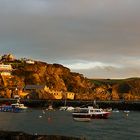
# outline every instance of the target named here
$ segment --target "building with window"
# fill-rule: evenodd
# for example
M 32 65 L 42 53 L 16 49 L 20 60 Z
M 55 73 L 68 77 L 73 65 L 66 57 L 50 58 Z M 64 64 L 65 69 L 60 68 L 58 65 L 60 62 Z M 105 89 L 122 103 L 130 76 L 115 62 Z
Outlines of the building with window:
M 12 71 L 12 66 L 10 65 L 0 64 L 0 73 L 1 75 L 10 76 Z
M 66 94 L 66 98 L 72 100 L 74 100 L 75 94 L 76 93 L 71 92 L 67 92 Z

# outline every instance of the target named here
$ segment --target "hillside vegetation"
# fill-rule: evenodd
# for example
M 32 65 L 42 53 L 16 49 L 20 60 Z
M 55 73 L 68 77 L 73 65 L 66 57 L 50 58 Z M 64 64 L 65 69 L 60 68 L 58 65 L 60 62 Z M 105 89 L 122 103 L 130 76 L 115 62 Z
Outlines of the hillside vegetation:
M 21 89 L 23 90 L 26 85 L 46 85 L 50 89 L 58 91 L 67 92 L 67 91 L 75 93 L 75 99 L 86 100 L 117 100 L 121 99 L 130 100 L 140 100 L 140 78 L 118 79 L 89 79 L 85 77 L 81 74 L 72 72 L 67 68 L 62 65 L 58 64 L 49 64 L 45 62 L 37 61 L 32 61 L 35 63 L 27 63 L 27 59 L 15 59 L 13 56 L 9 55 L 5 55 L 1 57 L 1 63 L 5 64 L 12 65 L 13 70 L 12 71 L 11 76 L 5 76 L 1 75 L 0 78 L 0 96 L 2 97 L 6 97 L 11 98 L 11 91 L 14 92 L 15 88 Z M 39 98 L 39 94 L 47 95 L 46 91 L 41 90 L 36 92 L 38 95 L 37 97 Z

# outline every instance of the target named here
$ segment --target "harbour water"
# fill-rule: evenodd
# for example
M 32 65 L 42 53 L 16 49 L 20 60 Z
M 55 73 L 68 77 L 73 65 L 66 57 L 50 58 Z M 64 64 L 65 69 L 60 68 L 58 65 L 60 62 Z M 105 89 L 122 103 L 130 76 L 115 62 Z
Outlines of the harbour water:
M 71 112 L 61 111 L 58 110 L 52 111 L 45 110 L 45 112 L 40 109 L 30 109 L 26 112 L 20 113 L 18 113 L 0 112 L 0 130 L 19 131 L 23 131 L 28 133 L 33 134 L 61 135 L 78 137 L 82 138 L 83 137 L 87 139 L 88 140 L 119 140 L 117 139 L 124 140 L 139 140 L 140 138 L 140 112 L 138 111 L 130 111 L 127 117 L 123 111 L 117 112 L 112 112 L 112 113 L 109 119 L 94 119 L 90 122 L 78 122 L 74 121 L 72 117 Z

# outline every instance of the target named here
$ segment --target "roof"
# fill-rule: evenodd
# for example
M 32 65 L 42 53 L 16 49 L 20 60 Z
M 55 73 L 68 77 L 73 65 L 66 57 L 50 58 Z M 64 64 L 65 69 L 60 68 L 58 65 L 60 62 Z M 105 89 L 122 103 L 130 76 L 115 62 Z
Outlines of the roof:
M 26 90 L 39 89 L 44 89 L 45 87 L 45 85 L 27 85 L 23 88 Z

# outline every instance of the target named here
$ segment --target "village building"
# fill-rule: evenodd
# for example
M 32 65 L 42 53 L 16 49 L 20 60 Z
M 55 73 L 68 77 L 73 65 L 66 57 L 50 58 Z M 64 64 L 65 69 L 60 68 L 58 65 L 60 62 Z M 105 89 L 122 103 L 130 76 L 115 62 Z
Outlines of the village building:
M 53 95 L 54 99 L 62 99 L 63 96 L 61 91 L 53 90 L 52 90 L 48 87 L 46 85 L 45 90 L 46 92 L 52 95 Z
M 61 98 L 62 100 L 62 92 L 61 91 L 57 91 L 53 90 L 49 93 L 53 95 L 54 99 L 60 100 Z
M 51 89 L 45 85 L 26 85 L 24 89 L 23 95 L 23 97 L 25 92 L 25 97 L 27 93 L 27 97 L 29 94 L 29 93 L 38 92 L 41 90 L 45 92 L 45 94 L 49 96 L 51 98 L 49 99 L 54 99 L 59 100 L 65 98 L 65 99 L 74 100 L 75 96 L 75 93 L 71 92 L 67 92 L 59 91 Z
M 62 99 L 62 92 L 60 91 L 52 90 L 48 87 L 45 85 L 26 85 L 24 89 L 24 92 L 29 93 L 33 93 L 34 92 L 35 93 L 40 91 L 41 90 L 46 92 L 46 96 L 47 94 L 52 96 L 50 97 L 53 99 Z M 29 95 L 28 93 L 27 97 Z
M 28 64 L 33 64 L 36 63 L 32 60 L 26 60 L 25 62 Z
M 30 91 L 37 90 L 45 89 L 45 85 L 26 85 L 24 88 L 24 90 Z
M 1 61 L 7 61 L 11 62 L 15 60 L 15 57 L 11 54 L 3 54 L 5 55 L 1 56 Z
M 13 70 L 11 65 L 0 64 L 0 74 L 6 76 L 10 76 L 12 71 Z
M 71 92 L 67 92 L 66 94 L 66 98 L 72 100 L 74 100 L 75 94 L 76 93 Z

